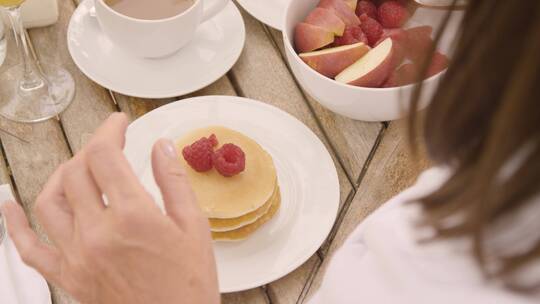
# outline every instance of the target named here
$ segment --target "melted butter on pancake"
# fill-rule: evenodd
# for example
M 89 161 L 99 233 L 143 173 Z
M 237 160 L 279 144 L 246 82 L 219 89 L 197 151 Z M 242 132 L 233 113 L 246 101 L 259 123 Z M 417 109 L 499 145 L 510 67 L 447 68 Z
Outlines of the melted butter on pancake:
M 246 156 L 246 167 L 244 172 L 232 177 L 225 177 L 221 175 L 214 169 L 207 172 L 199 173 L 192 169 L 182 157 L 179 158 L 186 169 L 188 177 L 202 211 L 208 218 L 217 219 L 225 219 L 238 218 L 256 211 L 269 201 L 276 188 L 277 180 L 275 168 L 271 156 L 256 142 L 239 132 L 220 126 L 214 126 L 196 130 L 189 133 L 176 143 L 180 150 L 201 138 L 215 134 L 219 142 L 218 148 L 227 143 L 232 143 L 242 148 Z
M 232 231 L 216 232 L 212 231 L 212 238 L 217 241 L 237 241 L 244 240 L 257 230 L 263 225 L 273 218 L 279 209 L 281 204 L 281 196 L 278 187 L 277 194 L 272 200 L 271 206 L 266 214 L 253 223 Z

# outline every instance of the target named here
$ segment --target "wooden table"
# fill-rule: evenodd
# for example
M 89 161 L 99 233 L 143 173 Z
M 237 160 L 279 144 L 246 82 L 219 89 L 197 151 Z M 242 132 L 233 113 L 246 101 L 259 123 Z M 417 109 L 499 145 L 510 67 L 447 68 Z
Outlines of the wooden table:
M 77 89 L 75 100 L 59 119 L 31 125 L 14 123 L 0 118 L 0 127 L 8 130 L 24 140 L 19 139 L 4 133 L 0 133 L 0 183 L 10 183 L 28 215 L 35 230 L 46 240 L 45 235 L 33 215 L 32 206 L 37 195 L 48 178 L 59 164 L 67 160 L 80 149 L 98 126 L 114 111 L 123 111 L 133 120 L 149 111 L 174 100 L 201 95 L 237 95 L 256 99 L 276 106 L 288 112 L 306 124 L 324 143 L 332 155 L 339 174 L 341 193 L 341 209 L 336 223 L 327 241 L 306 263 L 289 275 L 264 287 L 223 296 L 223 303 L 261 303 L 288 304 L 305 302 L 317 289 L 321 282 L 324 271 L 332 255 L 358 223 L 383 202 L 413 182 L 424 162 L 414 161 L 408 153 L 404 122 L 380 123 L 370 123 L 355 121 L 337 115 L 325 109 L 303 91 L 296 82 L 284 59 L 281 33 L 262 24 L 242 10 L 246 28 L 246 44 L 241 57 L 231 71 L 210 86 L 188 96 L 161 100 L 145 100 L 121 95 L 106 89 L 91 81 L 78 70 L 68 53 L 66 35 L 68 22 L 79 0 L 59 0 L 60 18 L 58 23 L 50 27 L 29 30 L 30 41 L 36 51 L 37 58 L 66 67 L 75 78 Z M 54 303 L 61 304 L 75 302 L 61 290 L 51 286 Z M 1 71 L 19 61 L 11 39 L 8 57 Z

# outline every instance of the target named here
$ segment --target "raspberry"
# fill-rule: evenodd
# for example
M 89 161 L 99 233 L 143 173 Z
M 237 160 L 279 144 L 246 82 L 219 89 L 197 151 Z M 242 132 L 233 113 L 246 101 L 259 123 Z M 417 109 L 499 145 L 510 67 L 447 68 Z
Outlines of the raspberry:
M 383 33 L 383 27 L 374 19 L 365 14 L 364 14 L 360 16 L 360 18 L 361 22 L 360 27 L 367 37 L 370 46 L 374 46 L 376 42 L 380 39 Z
M 407 21 L 409 17 L 409 13 L 407 9 L 403 5 L 396 1 L 386 1 L 379 6 L 378 11 L 378 19 L 381 24 L 386 28 L 399 28 Z
M 369 1 L 362 0 L 358 2 L 356 9 L 356 15 L 358 16 L 362 16 L 360 15 L 365 14 L 367 15 L 371 18 L 376 19 L 377 17 L 377 8 L 373 2 Z
M 208 138 L 204 137 L 200 139 L 192 144 L 183 148 L 182 153 L 183 157 L 187 162 L 195 171 L 199 172 L 203 172 L 211 170 L 213 166 L 213 149 L 218 143 L 216 136 L 213 134 Z
M 334 44 L 332 45 L 337 46 L 348 45 L 360 42 L 362 42 L 368 45 L 368 41 L 366 36 L 360 27 L 356 26 L 352 26 L 346 28 L 342 36 L 340 37 L 335 37 Z
M 418 64 L 420 63 L 411 62 L 413 63 L 408 63 L 401 66 L 392 73 L 386 82 L 382 87 L 394 87 L 406 85 L 414 83 L 419 80 L 420 69 L 423 67 Z M 432 60 L 428 69 L 424 78 L 422 79 L 426 79 L 441 72 L 448 67 L 448 60 L 447 56 L 437 51 L 433 56 Z
M 215 134 L 211 134 L 208 139 L 209 143 L 214 147 L 218 145 L 218 141 L 216 136 Z
M 213 162 L 216 169 L 220 174 L 226 177 L 230 177 L 240 173 L 245 170 L 245 155 L 241 148 L 233 144 L 229 143 L 224 145 L 214 153 L 213 158 Z

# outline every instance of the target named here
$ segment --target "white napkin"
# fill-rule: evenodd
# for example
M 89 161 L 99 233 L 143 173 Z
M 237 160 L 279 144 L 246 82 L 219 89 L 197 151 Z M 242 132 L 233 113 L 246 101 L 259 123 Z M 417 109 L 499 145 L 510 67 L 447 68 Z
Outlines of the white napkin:
M 0 304 L 51 304 L 51 298 L 48 286 L 44 278 L 33 269 L 25 265 L 22 261 L 12 241 L 6 234 L 2 243 L 0 243 Z M 13 200 L 13 196 L 9 185 L 0 185 L 0 203 L 9 200 Z

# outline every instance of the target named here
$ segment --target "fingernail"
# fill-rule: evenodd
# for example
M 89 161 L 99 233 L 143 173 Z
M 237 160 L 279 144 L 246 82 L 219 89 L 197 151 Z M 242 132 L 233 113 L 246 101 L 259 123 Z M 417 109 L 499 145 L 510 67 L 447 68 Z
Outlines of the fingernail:
M 176 148 L 171 140 L 165 139 L 161 139 L 160 142 L 160 148 L 165 155 L 170 158 L 175 159 L 179 156 L 178 155 Z

